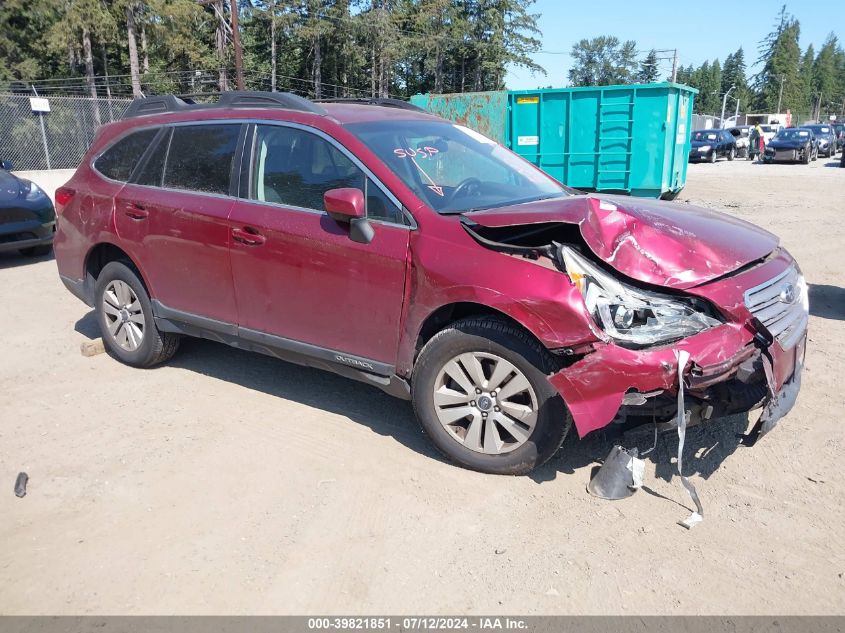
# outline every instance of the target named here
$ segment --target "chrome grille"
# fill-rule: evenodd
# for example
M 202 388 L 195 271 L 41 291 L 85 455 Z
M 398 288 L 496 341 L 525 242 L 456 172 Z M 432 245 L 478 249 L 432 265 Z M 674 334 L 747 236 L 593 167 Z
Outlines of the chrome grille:
M 770 280 L 745 292 L 744 297 L 746 307 L 766 328 L 785 350 L 795 346 L 806 331 L 808 320 L 808 308 L 807 287 L 804 279 L 794 265 Z

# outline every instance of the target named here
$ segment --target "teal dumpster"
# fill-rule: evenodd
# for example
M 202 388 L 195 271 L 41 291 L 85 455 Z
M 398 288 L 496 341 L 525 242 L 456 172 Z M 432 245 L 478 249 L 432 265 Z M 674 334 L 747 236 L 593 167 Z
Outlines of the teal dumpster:
M 442 117 L 461 123 L 505 145 L 565 184 L 582 190 L 627 193 L 634 196 L 673 198 L 684 187 L 690 146 L 690 127 L 695 89 L 675 83 L 651 84 L 434 95 L 416 95 L 411 98 L 412 103 Z

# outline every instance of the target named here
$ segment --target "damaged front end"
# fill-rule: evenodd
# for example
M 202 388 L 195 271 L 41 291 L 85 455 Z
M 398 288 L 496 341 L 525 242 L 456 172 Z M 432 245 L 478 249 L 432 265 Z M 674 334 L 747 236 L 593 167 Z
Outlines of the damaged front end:
M 525 214 L 534 224 L 517 224 L 518 214 L 474 217 L 466 228 L 482 245 L 512 255 L 548 260 L 566 276 L 583 300 L 596 340 L 579 347 L 565 367 L 549 378 L 566 403 L 580 436 L 616 423 L 621 429 L 654 422 L 674 429 L 681 401 L 690 426 L 712 419 L 764 407 L 761 417 L 743 443 L 752 444 L 792 408 L 800 385 L 808 318 L 807 287 L 794 261 L 765 234 L 748 247 L 746 258 L 739 256 L 738 245 L 718 246 L 714 232 L 699 244 L 683 227 L 670 224 L 665 210 L 619 210 L 615 204 L 587 197 L 567 212 L 556 227 L 553 213 L 543 211 Z M 672 238 L 665 260 L 666 240 L 646 239 L 650 232 L 636 230 L 646 218 Z M 753 230 L 741 225 L 747 239 L 754 236 Z M 679 368 L 679 354 L 690 361 Z M 732 219 L 726 233 L 737 226 Z M 708 253 L 704 261 L 698 251 Z

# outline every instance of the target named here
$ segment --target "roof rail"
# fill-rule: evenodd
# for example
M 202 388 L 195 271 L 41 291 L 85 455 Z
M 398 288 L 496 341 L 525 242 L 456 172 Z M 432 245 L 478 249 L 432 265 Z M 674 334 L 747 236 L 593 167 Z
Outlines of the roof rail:
M 326 114 L 325 110 L 318 105 L 300 96 L 284 92 L 238 91 L 227 91 L 222 93 L 209 93 L 209 96 L 219 94 L 218 101 L 211 103 L 196 103 L 186 94 L 184 99 L 174 95 L 154 96 L 132 100 L 122 118 L 126 119 L 141 116 L 195 110 L 222 108 L 274 108 L 308 112 L 322 115 Z M 201 95 L 189 95 L 192 97 Z
M 352 97 L 348 98 L 327 98 L 314 100 L 314 103 L 343 103 L 365 105 L 370 105 L 402 109 L 419 112 L 427 112 L 423 109 L 404 100 L 391 98 L 369 97 L 363 97 L 359 98 Z

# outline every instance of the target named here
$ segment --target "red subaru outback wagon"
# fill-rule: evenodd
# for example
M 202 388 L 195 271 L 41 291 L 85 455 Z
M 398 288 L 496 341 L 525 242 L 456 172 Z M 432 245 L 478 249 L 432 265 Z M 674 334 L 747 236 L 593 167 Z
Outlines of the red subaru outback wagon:
M 171 358 L 182 335 L 204 337 L 361 380 L 410 401 L 424 430 L 443 453 L 462 466 L 493 473 L 525 474 L 557 451 L 573 422 L 580 436 L 607 426 L 673 421 L 681 405 L 691 424 L 762 407 L 761 417 L 747 437 L 758 438 L 792 407 L 799 387 L 808 317 L 807 287 L 797 265 L 772 234 L 732 217 L 685 205 L 608 195 L 587 195 L 568 189 L 530 163 L 478 133 L 396 101 L 315 103 L 289 94 L 231 92 L 213 104 L 195 104 L 170 96 L 136 100 L 121 121 L 105 126 L 72 179 L 56 193 L 58 223 L 54 252 L 65 287 L 95 310 L 110 355 L 129 365 L 146 368 Z

